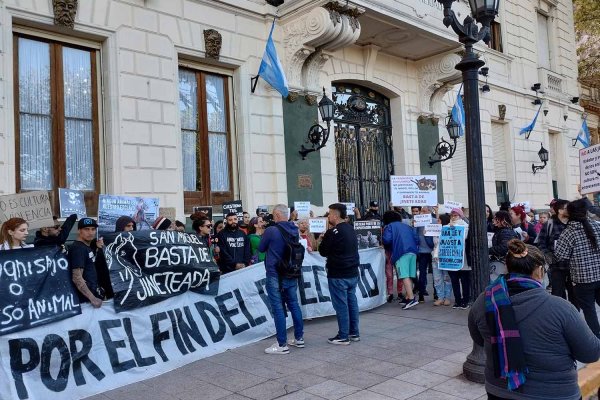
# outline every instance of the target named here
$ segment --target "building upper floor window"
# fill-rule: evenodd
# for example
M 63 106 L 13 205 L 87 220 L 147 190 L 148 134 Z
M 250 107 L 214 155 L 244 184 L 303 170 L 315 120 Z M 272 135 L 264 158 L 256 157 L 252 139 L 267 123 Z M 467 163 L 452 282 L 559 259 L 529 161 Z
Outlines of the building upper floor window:
M 221 204 L 226 201 L 233 200 L 233 190 L 232 167 L 229 86 L 229 77 L 185 68 L 179 68 L 179 103 L 181 124 L 184 196 L 186 212 L 190 212 L 194 206 Z
M 550 29 L 549 20 L 548 16 L 538 12 L 537 14 L 538 30 L 537 40 L 538 44 L 538 66 L 548 69 L 551 69 L 551 50 L 550 37 L 551 37 L 549 29 Z
M 496 21 L 492 21 L 490 27 L 491 37 L 490 41 L 488 45 L 491 49 L 501 52 L 503 52 L 502 39 L 502 35 L 501 24 Z
M 54 205 L 58 209 L 58 188 L 78 189 L 84 192 L 88 213 L 94 216 L 97 212 L 97 199 L 99 192 L 99 134 L 97 80 L 97 50 L 18 34 L 14 36 L 15 92 L 16 171 L 17 191 L 48 190 Z

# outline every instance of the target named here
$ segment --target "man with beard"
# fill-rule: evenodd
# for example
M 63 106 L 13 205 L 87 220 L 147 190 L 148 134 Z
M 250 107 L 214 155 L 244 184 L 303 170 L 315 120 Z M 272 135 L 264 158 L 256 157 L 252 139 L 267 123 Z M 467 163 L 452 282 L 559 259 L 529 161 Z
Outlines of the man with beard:
M 219 248 L 219 258 L 218 263 L 221 273 L 224 274 L 249 266 L 251 258 L 250 243 L 244 232 L 239 229 L 237 214 L 232 212 L 226 215 L 226 223 L 224 228 L 217 236 L 216 244 Z
M 35 247 L 46 246 L 63 246 L 67 240 L 72 229 L 77 219 L 77 214 L 71 214 L 62 225 L 59 224 L 58 217 L 54 216 L 53 218 L 54 222 L 54 226 L 40 228 L 36 235 L 34 243 Z

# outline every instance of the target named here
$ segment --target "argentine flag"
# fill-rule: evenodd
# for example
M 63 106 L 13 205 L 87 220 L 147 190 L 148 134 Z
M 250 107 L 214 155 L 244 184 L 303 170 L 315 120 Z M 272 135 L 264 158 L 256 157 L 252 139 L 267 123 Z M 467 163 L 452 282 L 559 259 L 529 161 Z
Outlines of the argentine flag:
M 576 140 L 580 142 L 584 147 L 585 148 L 590 146 L 591 142 L 591 138 L 589 129 L 587 125 L 587 119 L 584 119 Z
M 542 107 L 542 105 L 541 104 L 532 122 L 527 126 L 521 129 L 519 133 L 520 135 L 524 134 L 528 134 L 532 132 L 535 127 L 539 113 Z
M 452 109 L 451 114 L 454 121 L 460 125 L 459 131 L 461 136 L 463 136 L 465 132 L 465 112 L 463 103 L 462 98 L 460 94 L 462 88 L 462 84 L 459 90 L 455 104 Z
M 275 89 L 284 97 L 287 97 L 289 93 L 288 84 L 280 61 L 276 51 L 275 45 L 272 38 L 272 34 L 274 29 L 275 20 L 273 22 L 270 33 L 267 41 L 265 50 L 258 74 L 261 77 Z

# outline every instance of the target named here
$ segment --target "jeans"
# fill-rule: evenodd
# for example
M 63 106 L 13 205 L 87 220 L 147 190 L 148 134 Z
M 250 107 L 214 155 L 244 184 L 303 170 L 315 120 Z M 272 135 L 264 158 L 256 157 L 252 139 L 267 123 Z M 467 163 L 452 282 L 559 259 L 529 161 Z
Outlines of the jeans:
M 427 278 L 428 268 L 432 261 L 432 253 L 418 253 L 417 258 L 417 265 L 419 273 L 418 282 L 419 295 L 423 295 L 427 289 Z
M 291 313 L 294 326 L 294 333 L 295 339 L 303 339 L 303 322 L 302 313 L 297 299 L 298 279 L 294 279 L 280 278 L 272 276 L 267 275 L 266 286 L 267 293 L 271 304 L 277 335 L 277 339 L 279 346 L 287 345 L 286 312 L 284 308 L 284 301 Z M 280 280 L 281 279 L 281 291 L 280 288 Z
M 397 293 L 398 297 L 402 295 L 403 285 L 402 280 L 398 278 L 398 274 L 396 269 L 394 265 L 392 264 L 391 259 L 391 253 L 386 250 L 386 266 L 385 264 L 386 283 L 387 295 L 393 295 L 393 283 L 394 273 L 396 274 L 397 280 Z
M 328 278 L 329 289 L 333 307 L 336 312 L 338 327 L 338 335 L 340 339 L 348 339 L 349 334 L 359 336 L 359 311 L 358 304 L 355 292 L 357 287 L 358 277 L 352 278 Z
M 596 336 L 600 338 L 600 326 L 596 312 L 596 303 L 600 304 L 600 281 L 596 282 L 588 283 L 578 283 L 574 285 L 574 292 L 578 302 L 578 304 L 581 308 L 588 326 Z
M 470 275 L 471 271 L 460 270 L 458 271 L 447 271 L 451 279 L 453 292 L 454 292 L 455 303 L 461 305 L 467 305 L 470 300 Z M 462 291 L 460 290 L 462 285 Z
M 446 270 L 440 270 L 438 267 L 439 262 L 433 261 L 432 266 L 434 285 L 438 298 L 442 300 L 451 298 L 452 288 L 451 278 Z
M 556 267 L 551 267 L 549 273 L 550 271 L 550 282 L 552 286 L 551 294 L 566 299 L 567 299 L 567 295 L 569 300 L 579 311 L 579 307 L 575 298 L 573 290 L 573 285 L 571 281 L 570 275 L 570 271 L 567 269 L 560 269 Z

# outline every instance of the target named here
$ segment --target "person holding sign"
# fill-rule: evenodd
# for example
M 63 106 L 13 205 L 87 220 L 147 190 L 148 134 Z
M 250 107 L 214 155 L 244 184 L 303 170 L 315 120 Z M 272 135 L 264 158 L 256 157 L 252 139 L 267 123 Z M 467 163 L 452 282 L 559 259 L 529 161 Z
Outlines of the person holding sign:
M 77 219 L 77 214 L 71 214 L 62 225 L 60 225 L 57 217 L 53 217 L 54 225 L 52 226 L 40 228 L 37 233 L 33 244 L 37 247 L 44 246 L 63 246 L 67 240 L 72 229 Z
M 471 270 L 466 255 L 463 259 L 463 268 L 457 271 L 448 271 L 451 279 L 455 300 L 454 309 L 466 309 L 469 307 L 470 295 L 470 278 Z M 465 242 L 468 236 L 468 225 L 464 220 L 464 214 L 460 208 L 452 208 L 450 215 L 450 226 L 464 226 L 465 228 L 464 238 Z
M 509 242 L 507 260 L 508 275 L 502 275 L 490 284 L 474 303 L 468 317 L 468 327 L 472 340 L 484 349 L 486 355 L 485 374 L 485 387 L 489 399 L 566 400 L 581 399 L 576 362 L 593 363 L 600 359 L 600 341 L 585 324 L 578 312 L 564 299 L 551 295 L 544 289 L 545 261 L 543 254 L 536 248 L 525 244 L 521 240 L 514 239 Z
M 96 249 L 92 250 L 91 245 L 96 236 L 98 226 L 95 220 L 90 218 L 82 218 L 78 224 L 78 238 L 70 245 L 68 255 L 70 268 L 72 272 L 72 280 L 79 293 L 80 302 L 90 302 L 94 308 L 100 308 L 104 299 L 104 293 L 98 282 L 98 278 L 96 270 Z M 101 249 L 105 246 L 101 237 L 96 243 L 96 248 Z
M 0 231 L 0 250 L 9 250 L 34 247 L 33 245 L 24 243 L 28 235 L 28 224 L 23 218 L 14 217 L 4 222 Z
M 307 252 L 311 252 L 317 249 L 317 244 L 314 236 L 309 230 L 309 222 L 306 218 L 298 221 L 298 227 L 301 239 L 305 239 L 307 242 Z
M 448 271 L 439 269 L 439 247 L 440 237 L 433 237 L 434 246 L 432 256 L 432 267 L 434 284 L 438 297 L 438 299 L 434 301 L 434 306 L 450 306 L 451 304 L 450 298 L 453 289 L 451 279 Z M 450 216 L 447 214 L 441 214 L 438 219 L 437 223 L 443 226 L 449 225 L 450 221 Z
M 528 244 L 534 244 L 537 235 L 534 228 L 534 225 L 529 223 L 526 221 L 527 217 L 525 210 L 522 206 L 513 206 L 510 210 L 511 221 L 513 225 L 513 229 L 520 234 L 523 241 Z

